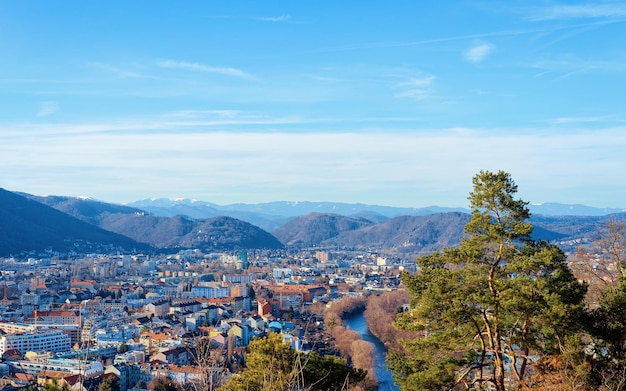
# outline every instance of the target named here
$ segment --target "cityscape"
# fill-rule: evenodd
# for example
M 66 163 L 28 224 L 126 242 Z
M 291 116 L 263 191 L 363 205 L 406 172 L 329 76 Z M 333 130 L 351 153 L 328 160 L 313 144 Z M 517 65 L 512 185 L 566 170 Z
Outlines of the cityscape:
M 47 258 L 2 259 L 0 267 L 3 293 L 0 309 L 0 321 L 3 378 L 11 379 L 14 386 L 28 386 L 36 380 L 40 385 L 55 379 L 75 389 L 78 382 L 88 391 L 98 386 L 103 378 L 112 374 L 118 377 L 121 391 L 144 387 L 157 377 L 166 376 L 183 384 L 201 383 L 199 362 L 193 348 L 200 338 L 210 338 L 217 386 L 243 363 L 244 352 L 251 340 L 276 332 L 296 351 L 340 355 L 323 323 L 320 307 L 344 297 L 358 297 L 367 293 L 397 289 L 400 283 L 399 274 L 403 271 L 414 271 L 416 266 L 413 260 L 390 259 L 374 252 L 322 250 L 247 250 L 207 254 L 197 250 L 184 250 L 168 256 L 137 254 L 114 255 L 96 254 L 77 255 L 75 259 L 59 259 L 53 255 Z
M 626 3 L 614 0 L 315 1 L 91 1 L 1 0 L 0 11 L 0 391 L 626 391 L 626 115 L 624 111 Z

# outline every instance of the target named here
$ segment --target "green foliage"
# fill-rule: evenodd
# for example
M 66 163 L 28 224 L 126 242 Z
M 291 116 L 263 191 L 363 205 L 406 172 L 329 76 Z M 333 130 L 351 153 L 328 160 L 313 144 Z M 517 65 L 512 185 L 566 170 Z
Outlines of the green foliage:
M 338 391 L 344 389 L 344 384 L 355 384 L 365 379 L 367 371 L 350 368 L 341 360 L 335 357 L 322 357 L 314 353 L 307 355 L 297 352 L 290 348 L 289 343 L 283 343 L 281 334 L 270 334 L 267 338 L 253 340 L 250 344 L 246 362 L 246 369 L 240 373 L 233 376 L 220 390 L 225 391 L 248 391 L 315 390 Z
M 148 389 L 154 391 L 183 391 L 182 385 L 174 380 L 170 379 L 166 377 L 155 377 L 148 385 Z
M 578 329 L 583 311 L 582 301 L 587 288 L 575 279 L 565 262 L 565 255 L 557 247 L 531 240 L 532 225 L 526 221 L 529 217 L 527 203 L 513 198 L 518 189 L 508 173 L 481 172 L 473 178 L 474 188 L 469 197 L 472 210 L 471 220 L 465 227 L 466 236 L 457 248 L 450 248 L 417 259 L 419 273 L 413 277 L 405 273 L 402 279 L 412 297 L 410 310 L 399 315 L 396 322 L 397 328 L 422 332 L 422 337 L 404 342 L 405 355 L 393 354 L 389 360 L 396 381 L 404 390 L 423 389 L 433 390 L 492 385 L 499 391 L 505 390 L 505 377 L 522 386 L 529 380 L 530 357 L 557 354 L 564 348 L 563 340 Z
M 120 380 L 115 377 L 111 376 L 108 376 L 101 382 L 98 391 L 120 391 L 120 386 L 119 381 Z
M 589 330 L 592 336 L 596 338 L 596 347 L 603 351 L 601 355 L 612 361 L 616 361 L 625 366 L 626 364 L 626 281 L 622 281 L 618 287 L 614 288 L 608 288 L 604 293 L 598 307 L 589 313 Z
M 51 382 L 45 383 L 41 388 L 45 391 L 69 391 L 69 387 L 67 383 L 63 383 L 62 385 L 59 385 L 57 380 L 53 379 Z

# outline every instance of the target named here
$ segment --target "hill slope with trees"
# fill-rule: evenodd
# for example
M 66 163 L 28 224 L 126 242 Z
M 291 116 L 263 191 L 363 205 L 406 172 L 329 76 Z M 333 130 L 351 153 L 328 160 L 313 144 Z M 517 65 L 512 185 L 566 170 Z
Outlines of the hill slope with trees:
M 249 223 L 236 219 L 223 216 L 206 219 L 194 220 L 182 216 L 166 217 L 160 217 L 149 215 L 134 215 L 110 215 L 103 218 L 99 225 L 105 229 L 125 235 L 137 240 L 144 241 L 160 248 L 170 248 L 174 247 L 225 250 L 241 248 L 277 249 L 284 247 L 280 241 L 269 233 Z
M 72 252 L 116 251 L 147 250 L 149 246 L 116 233 L 110 232 L 70 216 L 53 208 L 14 193 L 0 189 L 0 254 L 4 256 L 29 252 L 41 252 L 46 250 L 63 253 Z

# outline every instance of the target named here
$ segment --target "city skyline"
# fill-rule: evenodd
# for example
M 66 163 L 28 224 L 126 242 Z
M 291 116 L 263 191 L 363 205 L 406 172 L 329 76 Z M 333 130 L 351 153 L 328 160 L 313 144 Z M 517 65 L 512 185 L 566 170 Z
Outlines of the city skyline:
M 280 2 L 264 3 L 236 1 L 227 3 L 146 1 L 101 3 L 26 1 L 8 1 L 0 4 L 0 45 L 4 54 L 0 67 L 0 163 L 3 168 L 0 187 L 41 195 L 87 196 L 107 202 L 126 203 L 147 198 L 190 198 L 221 204 L 285 201 L 326 201 L 409 207 L 441 206 L 466 207 L 473 175 L 482 170 L 507 170 L 519 186 L 519 197 L 532 203 L 553 202 L 615 208 L 626 208 L 625 160 L 626 140 L 622 103 L 626 54 L 619 38 L 625 31 L 626 5 L 618 2 L 455 2 L 453 7 L 440 2 Z

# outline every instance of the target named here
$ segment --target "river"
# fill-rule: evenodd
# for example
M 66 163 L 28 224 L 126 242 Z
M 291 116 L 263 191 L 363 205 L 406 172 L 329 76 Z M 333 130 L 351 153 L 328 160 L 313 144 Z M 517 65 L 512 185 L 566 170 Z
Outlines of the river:
M 379 391 L 398 391 L 399 387 L 395 385 L 390 371 L 386 368 L 385 361 L 385 355 L 386 349 L 382 342 L 373 335 L 369 331 L 363 311 L 350 317 L 342 319 L 344 326 L 360 334 L 362 339 L 373 344 L 375 349 L 374 355 L 375 375 L 379 383 Z

